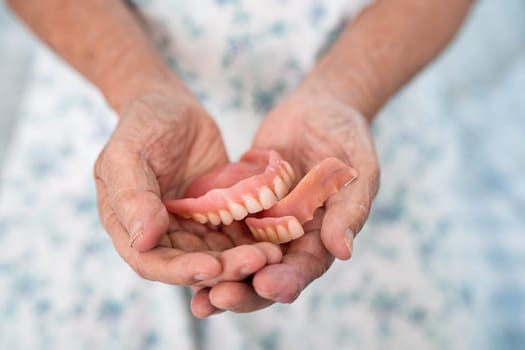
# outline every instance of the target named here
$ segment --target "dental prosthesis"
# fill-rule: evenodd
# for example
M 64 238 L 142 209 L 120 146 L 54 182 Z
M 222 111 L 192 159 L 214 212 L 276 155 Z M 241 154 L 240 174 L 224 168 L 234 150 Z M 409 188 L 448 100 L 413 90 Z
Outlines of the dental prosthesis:
M 282 158 L 278 152 L 271 150 L 251 150 L 243 155 L 239 162 L 226 164 L 213 169 L 208 173 L 194 180 L 190 185 L 182 199 L 164 201 L 169 211 L 184 218 L 193 220 L 202 224 L 221 225 L 229 225 L 234 221 L 244 221 L 256 240 L 282 244 L 301 237 L 304 233 L 303 225 L 312 219 L 316 209 L 322 206 L 329 197 L 356 179 L 358 175 L 357 171 L 336 158 L 327 158 L 315 166 L 298 183 L 292 166 Z

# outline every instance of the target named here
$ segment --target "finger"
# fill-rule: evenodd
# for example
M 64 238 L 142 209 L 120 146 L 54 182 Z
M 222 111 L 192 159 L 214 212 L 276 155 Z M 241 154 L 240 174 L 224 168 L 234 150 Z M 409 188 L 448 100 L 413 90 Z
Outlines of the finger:
M 169 215 L 161 200 L 159 186 L 155 175 L 145 159 L 138 154 L 131 153 L 128 149 L 121 149 L 119 145 L 110 145 L 101 155 L 97 161 L 95 168 L 95 177 L 103 183 L 106 189 L 108 200 L 117 217 L 128 233 L 129 244 L 138 250 L 143 251 L 153 248 L 167 231 L 169 224 Z
M 158 281 L 170 284 L 179 285 L 190 285 L 217 278 L 222 273 L 222 267 L 220 261 L 212 254 L 205 252 L 195 252 L 189 253 L 170 248 L 158 247 L 145 252 L 132 252 L 136 257 L 133 261 L 133 266 L 136 272 L 142 277 L 149 280 Z
M 113 211 L 107 199 L 107 193 L 102 183 L 97 180 L 97 202 L 102 223 L 108 232 L 117 251 L 122 257 L 141 277 L 151 280 L 156 280 L 171 284 L 184 285 L 188 285 L 205 280 L 213 279 L 220 275 L 222 271 L 222 267 L 220 262 L 214 255 L 217 253 L 205 252 L 187 253 L 177 249 L 160 247 L 143 253 L 137 251 L 129 246 L 129 236 L 126 230 L 122 225 Z
M 210 304 L 217 309 L 226 310 L 238 313 L 244 313 L 256 311 L 267 307 L 273 304 L 273 301 L 263 298 L 256 293 L 250 284 L 243 282 L 223 282 L 211 288 L 208 296 Z
M 256 273 L 253 279 L 253 286 L 257 294 L 266 299 L 282 303 L 291 303 L 297 298 L 305 287 L 314 280 L 322 275 L 330 266 L 333 261 L 333 257 L 329 253 L 324 247 L 320 239 L 318 231 L 306 233 L 303 237 L 291 243 L 283 259 L 282 263 L 267 266 L 260 271 Z
M 360 176 L 351 184 L 329 198 L 326 203 L 326 211 L 323 219 L 321 231 L 321 236 L 323 243 L 326 247 L 335 257 L 345 260 L 351 258 L 353 251 L 353 240 L 356 234 L 361 230 L 367 219 L 370 211 L 372 201 L 378 189 L 378 169 L 374 164 L 367 167 L 363 167 L 359 170 Z
M 214 315 L 219 314 L 224 311 L 217 308 L 210 303 L 209 296 L 210 288 L 200 288 L 191 299 L 191 312 L 195 317 L 200 318 L 205 318 Z
M 282 257 L 282 253 L 279 247 L 273 244 L 265 242 L 255 244 L 238 246 L 219 253 L 219 258 L 222 264 L 222 274 L 214 280 L 206 280 L 198 285 L 213 286 L 220 282 L 229 281 L 241 281 L 269 264 L 273 264 L 279 262 Z

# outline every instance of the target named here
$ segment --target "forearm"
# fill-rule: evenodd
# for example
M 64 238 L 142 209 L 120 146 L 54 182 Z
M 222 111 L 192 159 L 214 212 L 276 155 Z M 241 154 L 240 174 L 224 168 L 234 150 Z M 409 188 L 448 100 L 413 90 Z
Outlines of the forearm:
M 8 0 L 9 4 L 34 32 L 46 42 L 62 57 L 98 87 L 111 105 L 118 111 L 124 107 L 128 101 L 148 90 L 156 90 L 166 84 L 182 84 L 173 74 L 156 49 L 139 21 L 130 8 L 121 0 L 91 0 L 87 1 L 69 0 Z
M 302 84 L 301 89 L 315 93 L 330 94 L 353 106 L 370 120 L 386 101 L 393 94 L 443 49 L 457 31 L 471 4 L 472 0 L 452 0 L 432 1 L 410 0 L 378 0 L 368 8 L 352 23 L 347 26 L 333 46 L 320 60 Z

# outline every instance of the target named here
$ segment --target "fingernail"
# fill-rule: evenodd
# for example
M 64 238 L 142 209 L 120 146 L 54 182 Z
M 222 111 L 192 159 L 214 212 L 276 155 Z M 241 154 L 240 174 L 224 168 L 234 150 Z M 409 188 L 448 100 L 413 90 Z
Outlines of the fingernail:
M 199 273 L 195 275 L 194 276 L 194 280 L 199 281 L 201 281 L 209 279 L 209 276 L 203 273 Z
M 346 234 L 344 238 L 344 241 L 347 247 L 349 254 L 349 258 L 351 258 L 353 253 L 353 247 L 354 233 L 351 229 L 347 229 Z
M 247 277 L 253 273 L 252 269 L 251 269 L 247 267 L 242 267 L 240 270 L 240 275 L 243 277 Z
M 294 301 L 299 297 L 300 293 L 300 291 L 297 291 L 295 294 L 291 295 L 280 295 L 278 296 L 274 299 L 276 302 L 288 304 L 293 302 Z
M 135 223 L 131 226 L 130 231 L 131 236 L 130 237 L 130 247 L 133 247 L 134 242 L 140 237 L 143 235 L 143 225 L 142 220 L 138 219 L 140 220 L 135 221 Z

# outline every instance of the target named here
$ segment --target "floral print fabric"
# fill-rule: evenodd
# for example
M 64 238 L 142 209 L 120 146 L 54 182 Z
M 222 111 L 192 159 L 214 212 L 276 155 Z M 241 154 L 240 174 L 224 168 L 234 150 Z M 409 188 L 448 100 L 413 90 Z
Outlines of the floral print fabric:
M 514 215 L 524 207 L 525 188 L 523 181 L 516 181 L 516 174 L 523 174 L 525 162 L 509 162 L 509 156 L 525 157 L 514 130 L 487 130 L 476 116 L 503 104 L 512 107 L 502 113 L 506 125 L 516 125 L 525 112 L 525 104 L 519 96 L 480 88 L 449 103 L 450 86 L 475 86 L 465 63 L 453 52 L 408 87 L 381 114 L 373 128 L 383 168 L 382 188 L 368 224 L 355 242 L 355 257 L 349 262 L 338 262 L 320 279 L 312 283 L 293 305 L 276 305 L 263 311 L 245 315 L 223 314 L 202 321 L 193 319 L 188 308 L 190 292 L 184 288 L 140 280 L 117 254 L 98 220 L 92 166 L 114 125 L 116 119 L 97 91 L 46 49 L 39 48 L 0 189 L 0 349 L 352 349 L 516 349 L 525 342 L 525 284 L 514 266 L 525 261 L 522 216 Z M 217 0 L 190 1 L 142 0 L 136 2 L 149 23 L 167 59 L 217 119 L 233 159 L 246 150 L 263 114 L 292 89 L 347 18 L 351 19 L 366 3 L 362 1 L 273 0 L 269 1 Z M 499 87 L 505 91 L 519 88 L 525 79 L 525 65 L 516 60 L 514 74 L 501 78 Z M 508 134 L 501 148 L 515 152 L 497 153 L 480 139 L 499 139 Z M 499 228 L 507 239 L 495 243 L 487 237 Z M 455 80 L 443 73 L 461 69 L 465 78 Z M 478 96 L 487 96 L 482 107 Z

